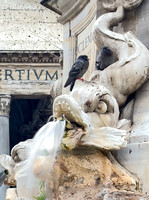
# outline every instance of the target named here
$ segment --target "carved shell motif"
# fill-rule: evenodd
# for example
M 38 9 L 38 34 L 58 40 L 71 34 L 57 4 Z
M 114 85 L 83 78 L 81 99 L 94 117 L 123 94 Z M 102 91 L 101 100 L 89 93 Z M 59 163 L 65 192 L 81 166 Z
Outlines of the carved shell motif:
M 110 10 L 108 11 L 112 11 L 116 10 L 118 6 L 123 6 L 125 9 L 130 10 L 131 10 L 137 7 L 141 4 L 143 0 L 101 0 L 102 4 L 104 8 Z

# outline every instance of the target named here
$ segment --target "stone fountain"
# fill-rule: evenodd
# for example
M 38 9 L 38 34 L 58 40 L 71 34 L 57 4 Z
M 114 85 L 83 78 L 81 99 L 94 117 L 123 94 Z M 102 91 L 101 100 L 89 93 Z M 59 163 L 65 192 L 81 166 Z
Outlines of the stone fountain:
M 125 168 L 119 164 L 114 155 L 121 149 L 126 148 L 129 142 L 132 128 L 132 122 L 134 103 L 134 93 L 148 80 L 149 72 L 149 50 L 130 32 L 122 34 L 114 32 L 113 28 L 119 24 L 124 19 L 125 11 L 134 9 L 141 4 L 143 0 L 119 0 L 113 1 L 103 0 L 102 5 L 108 12 L 99 17 L 94 23 L 93 30 L 94 41 L 97 47 L 108 46 L 114 53 L 117 61 L 102 71 L 94 71 L 89 80 L 82 82 L 78 80 L 72 92 L 68 94 L 58 94 L 60 84 L 56 83 L 51 90 L 51 94 L 54 98 L 53 111 L 54 119 L 56 120 L 64 116 L 66 121 L 66 126 L 63 138 L 61 142 L 61 149 L 58 150 L 52 172 L 44 176 L 43 173 L 48 171 L 48 164 L 51 158 L 43 156 L 38 158 L 37 162 L 33 163 L 34 167 L 34 174 L 40 179 L 46 182 L 47 199 L 71 200 L 78 199 L 107 200 L 124 199 L 149 199 L 149 197 L 142 193 L 142 184 L 138 176 L 131 171 L 131 173 Z M 21 142 L 12 149 L 11 156 L 5 155 L 0 156 L 0 165 L 9 171 L 8 177 L 4 182 L 9 185 L 16 185 L 18 171 L 22 166 L 23 161 L 27 159 L 28 146 L 32 144 L 33 140 Z M 17 195 L 13 199 L 32 199 L 32 197 L 25 197 L 19 190 L 19 186 L 17 183 Z M 128 101 L 131 94 L 131 101 Z

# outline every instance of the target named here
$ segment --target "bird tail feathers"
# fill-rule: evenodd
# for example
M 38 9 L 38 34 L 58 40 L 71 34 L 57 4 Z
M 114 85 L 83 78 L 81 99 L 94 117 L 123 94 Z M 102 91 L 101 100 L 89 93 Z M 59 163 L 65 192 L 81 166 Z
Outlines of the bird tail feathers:
M 67 87 L 69 84 L 70 86 L 70 84 L 73 80 L 73 79 L 69 77 L 66 82 L 64 86 L 65 87 Z
M 73 88 L 76 80 L 73 80 L 71 83 L 70 87 L 70 91 L 72 91 Z

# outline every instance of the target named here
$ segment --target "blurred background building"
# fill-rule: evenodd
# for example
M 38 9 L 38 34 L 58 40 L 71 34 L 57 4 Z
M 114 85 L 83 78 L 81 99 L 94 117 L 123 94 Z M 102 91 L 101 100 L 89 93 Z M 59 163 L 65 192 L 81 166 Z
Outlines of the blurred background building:
M 63 36 L 61 24 L 57 23 L 58 14 L 48 9 L 40 4 L 40 1 L 36 0 L 11 0 L 13 1 L 5 0 L 0 0 L 0 154 L 9 154 L 13 146 L 19 142 L 33 137 L 36 132 L 47 120 L 52 113 L 52 99 L 49 92 L 52 83 L 57 79 L 61 77 L 62 69 L 59 63 L 62 57 L 63 50 L 62 45 Z M 2 186 L 0 189 L 0 199 L 5 200 L 5 190 L 6 186 Z

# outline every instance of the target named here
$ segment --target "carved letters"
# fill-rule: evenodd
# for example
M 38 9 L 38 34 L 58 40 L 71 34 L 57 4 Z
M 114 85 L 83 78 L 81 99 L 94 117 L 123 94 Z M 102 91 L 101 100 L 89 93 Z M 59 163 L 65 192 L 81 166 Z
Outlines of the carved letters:
M 56 80 L 58 79 L 58 70 L 52 69 L 53 70 L 39 69 L 34 69 L 36 68 L 30 69 L 25 69 L 27 68 L 20 69 L 20 68 L 18 69 L 0 69 L 0 81 L 7 80 L 22 80 L 20 81 L 25 80 L 25 81 L 30 80 L 41 80 L 45 81 Z

